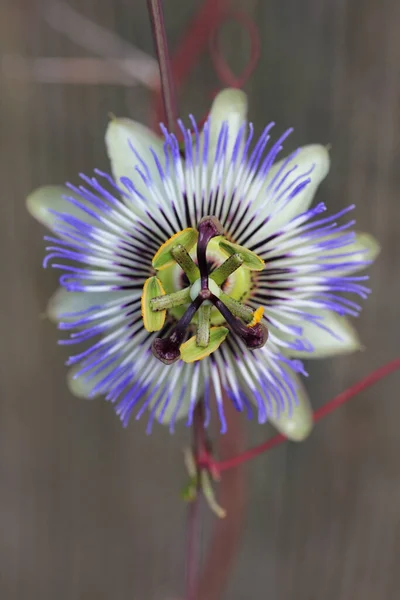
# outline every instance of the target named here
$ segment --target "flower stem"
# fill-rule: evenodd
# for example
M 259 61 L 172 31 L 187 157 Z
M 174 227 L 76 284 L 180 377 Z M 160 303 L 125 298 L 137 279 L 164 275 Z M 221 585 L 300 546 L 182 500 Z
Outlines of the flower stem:
M 379 368 L 331 400 L 314 412 L 313 418 L 314 422 L 317 422 L 334 411 L 359 393 L 376 383 L 393 372 L 400 369 L 400 358 L 398 358 Z M 233 457 L 229 459 L 218 462 L 213 462 L 213 467 L 220 472 L 234 468 L 283 443 L 287 439 L 283 434 L 278 434 L 265 442 Z
M 195 600 L 196 596 L 197 568 L 197 543 L 199 523 L 199 497 L 198 493 L 196 497 L 190 504 L 188 510 L 187 544 L 186 561 L 186 583 L 185 600 Z
M 231 570 L 239 548 L 243 524 L 246 500 L 245 470 L 240 467 L 224 474 L 218 486 L 218 503 L 226 509 L 227 516 L 223 519 L 215 519 L 208 548 L 205 554 L 202 568 L 198 576 L 195 600 L 220 600 L 228 581 Z M 229 422 L 229 427 L 227 433 L 218 439 L 218 451 L 222 459 L 239 452 L 243 446 L 243 424 L 242 415 L 235 409 L 227 395 L 223 391 L 223 400 L 227 418 Z
M 148 0 L 148 9 L 150 17 L 152 30 L 159 68 L 161 84 L 161 91 L 163 102 L 165 118 L 168 129 L 172 132 L 176 129 L 176 121 L 178 116 L 177 103 L 169 53 L 162 6 L 162 0 Z
M 199 529 L 200 507 L 201 487 L 198 485 L 196 497 L 190 504 L 188 518 L 187 546 L 186 559 L 186 579 L 185 600 L 195 600 L 196 596 L 198 561 L 198 550 L 197 546 Z M 194 410 L 192 430 L 193 434 L 193 446 L 195 461 L 197 462 L 204 453 L 207 445 L 204 424 L 204 405 L 203 400 L 199 400 Z

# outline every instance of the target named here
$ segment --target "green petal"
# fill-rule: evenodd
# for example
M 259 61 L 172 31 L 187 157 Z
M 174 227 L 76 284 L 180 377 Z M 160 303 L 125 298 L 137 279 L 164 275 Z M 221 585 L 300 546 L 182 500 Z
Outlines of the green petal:
M 67 376 L 67 384 L 70 391 L 73 395 L 79 398 L 89 398 L 92 390 L 103 378 L 111 372 L 111 368 L 103 370 L 98 374 L 92 377 L 87 373 L 76 376 L 77 373 L 82 370 L 83 364 L 79 364 L 69 369 Z M 93 397 L 98 397 L 103 393 L 99 390 Z
M 263 236 L 266 237 L 272 233 L 278 231 L 281 226 L 286 224 L 296 216 L 308 210 L 312 202 L 319 185 L 329 172 L 330 164 L 330 159 L 328 149 L 321 145 L 314 144 L 300 148 L 297 154 L 285 167 L 285 173 L 296 167 L 285 179 L 285 188 L 302 174 L 307 173 L 313 165 L 314 167 L 309 176 L 310 182 L 293 198 L 288 202 L 284 208 L 275 214 L 263 228 Z M 286 160 L 285 158 L 272 166 L 266 178 L 262 188 L 255 201 L 254 206 L 259 206 L 262 215 L 263 206 L 269 205 L 266 201 L 270 193 L 267 188 Z
M 303 337 L 309 341 L 314 348 L 314 352 L 309 352 L 290 350 L 288 354 L 292 357 L 311 359 L 316 358 L 325 358 L 337 355 L 347 354 L 358 351 L 362 349 L 362 345 L 355 329 L 347 318 L 339 316 L 331 311 L 314 310 L 310 309 L 311 314 L 322 317 L 321 322 L 324 326 L 329 328 L 335 335 L 335 337 L 325 330 L 308 321 L 304 321 L 300 324 L 303 330 Z
M 224 122 L 227 122 L 229 127 L 227 147 L 227 157 L 232 152 L 237 136 L 241 128 L 246 121 L 247 109 L 248 104 L 246 94 L 239 89 L 227 88 L 219 93 L 214 100 L 210 110 L 210 138 L 209 145 L 210 157 L 213 162 L 216 147 L 221 127 Z
M 130 299 L 129 291 L 97 292 L 70 292 L 60 286 L 51 297 L 46 308 L 46 313 L 48 317 L 52 322 L 57 323 L 60 321 L 67 322 L 75 321 L 77 317 L 71 313 L 87 310 L 94 306 L 103 306 L 111 301 L 120 298 L 123 305 L 123 298 Z
M 147 187 L 136 168 L 141 166 L 139 161 L 132 149 L 131 146 L 134 148 L 146 164 L 150 171 L 151 175 L 155 181 L 159 180 L 158 170 L 151 149 L 156 153 L 162 165 L 166 164 L 163 149 L 163 139 L 155 134 L 148 128 L 141 124 L 132 120 L 125 118 L 115 118 L 110 121 L 107 129 L 105 139 L 107 151 L 111 164 L 114 177 L 117 182 L 123 177 L 128 177 L 133 183 L 138 191 L 146 197 L 148 193 Z
M 161 283 L 156 276 L 154 276 L 147 279 L 144 285 L 141 300 L 141 304 L 143 323 L 146 330 L 150 332 L 159 331 L 163 326 L 165 321 L 167 310 L 154 311 L 151 307 L 151 300 L 157 297 L 164 295 L 165 293 Z
M 279 432 L 286 436 L 290 441 L 303 441 L 310 434 L 313 427 L 313 413 L 307 393 L 299 378 L 295 375 L 291 374 L 292 381 L 296 382 L 297 395 L 297 404 L 293 407 L 289 416 L 289 409 L 287 406 L 279 416 L 268 416 L 269 420 Z
M 175 234 L 161 246 L 154 256 L 152 262 L 153 267 L 157 270 L 163 270 L 170 266 L 176 262 L 171 252 L 173 248 L 179 245 L 183 246 L 188 252 L 191 250 L 196 243 L 198 238 L 198 232 L 192 228 L 187 228 Z
M 82 205 L 90 205 L 83 198 L 75 194 L 65 186 L 60 186 L 51 185 L 38 188 L 27 197 L 26 204 L 28 212 L 38 221 L 43 225 L 51 230 L 56 226 L 57 218 L 51 211 L 66 213 L 79 219 L 87 223 L 95 224 L 97 222 L 85 212 L 66 200 L 63 196 L 68 196 L 77 199 Z
M 365 261 L 374 261 L 380 253 L 380 245 L 376 239 L 370 234 L 362 232 L 356 232 L 354 241 L 346 246 L 329 251 L 329 256 L 325 257 L 323 262 L 329 264 L 339 264 L 347 261 L 360 264 L 349 268 L 339 268 L 334 271 L 336 277 L 351 274 L 367 268 L 362 262 Z M 335 238 L 344 234 L 338 233 L 319 239 L 322 241 Z M 345 258 L 340 257 L 344 253 L 352 253 L 352 255 Z M 339 259 L 334 256 L 339 255 Z
M 243 261 L 242 266 L 250 270 L 259 271 L 263 270 L 265 265 L 264 261 L 256 254 L 246 248 L 228 241 L 229 240 L 222 239 L 220 242 L 220 247 L 227 255 L 231 255 L 238 254 Z
M 225 339 L 229 331 L 226 327 L 212 327 L 210 330 L 210 337 L 208 347 L 201 347 L 196 344 L 196 335 L 180 346 L 181 358 L 185 363 L 190 363 L 201 360 L 217 350 L 218 348 Z

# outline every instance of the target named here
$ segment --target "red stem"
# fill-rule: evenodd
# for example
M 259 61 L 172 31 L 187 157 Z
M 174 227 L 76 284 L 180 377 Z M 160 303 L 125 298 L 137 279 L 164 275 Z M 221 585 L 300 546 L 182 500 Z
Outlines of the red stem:
M 199 504 L 190 506 L 187 545 L 187 563 L 185 600 L 218 600 L 221 596 L 226 585 L 231 567 L 238 547 L 244 512 L 245 500 L 244 469 L 236 469 L 225 475 L 218 487 L 218 502 L 227 512 L 226 518 L 215 520 L 210 543 L 201 572 L 196 577 Z M 224 398 L 226 414 L 229 424 L 229 429 L 226 435 L 222 436 L 219 441 L 219 452 L 223 457 L 239 451 L 243 445 L 242 434 L 242 419 L 240 414 L 236 411 L 228 398 Z M 201 457 L 210 456 L 210 450 L 204 427 L 203 405 L 199 402 L 200 408 L 195 411 L 193 427 L 194 439 Z
M 313 420 L 317 422 L 335 410 L 365 389 L 373 385 L 388 375 L 400 368 L 400 358 L 398 358 L 379 368 L 340 394 L 314 412 Z M 261 444 L 227 460 L 213 463 L 213 465 L 219 472 L 226 471 L 248 461 L 282 443 L 288 439 L 284 435 L 279 434 Z
M 197 543 L 199 531 L 199 494 L 190 505 L 188 509 L 187 545 L 186 568 L 186 585 L 185 600 L 195 600 L 196 596 L 197 564 Z
M 187 544 L 186 561 L 186 581 L 185 600 L 196 600 L 198 556 L 197 546 L 199 531 L 200 505 L 201 489 L 198 488 L 196 497 L 189 507 L 188 518 Z M 196 463 L 204 455 L 208 454 L 208 445 L 204 425 L 204 405 L 201 399 L 197 404 L 194 411 L 192 428 L 193 434 L 193 450 Z
M 224 475 L 217 487 L 218 495 L 218 503 L 227 511 L 227 516 L 223 519 L 214 520 L 211 539 L 206 554 L 203 567 L 197 582 L 197 591 L 196 600 L 218 600 L 222 597 L 239 545 L 246 499 L 245 494 L 245 469 L 238 468 Z M 243 446 L 243 424 L 242 415 L 236 411 L 229 398 L 224 397 L 224 408 L 229 425 L 228 432 L 219 438 L 219 454 L 224 458 L 240 451 Z

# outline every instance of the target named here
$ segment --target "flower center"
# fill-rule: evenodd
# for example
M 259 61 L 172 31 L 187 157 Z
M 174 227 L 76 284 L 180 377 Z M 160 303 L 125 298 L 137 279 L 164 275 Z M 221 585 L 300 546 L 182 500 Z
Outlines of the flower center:
M 190 288 L 190 297 L 193 302 L 201 292 L 202 288 L 202 282 L 199 277 Z M 219 298 L 221 291 L 220 287 L 210 278 L 208 278 L 207 283 L 207 288 L 211 294 Z M 209 299 L 204 299 L 203 306 L 211 306 L 212 304 Z
M 198 231 L 188 228 L 176 234 L 161 246 L 153 258 L 152 263 L 158 274 L 148 279 L 144 285 L 142 297 L 142 315 L 145 328 L 149 331 L 158 331 L 163 328 L 168 314 L 170 327 L 165 338 L 158 337 L 154 340 L 152 348 L 154 355 L 168 365 L 179 359 L 189 362 L 200 360 L 215 351 L 225 339 L 229 331 L 239 336 L 249 349 L 261 348 L 268 339 L 268 327 L 260 322 L 264 313 L 261 307 L 255 311 L 241 302 L 250 295 L 251 271 L 263 270 L 264 263 L 256 254 L 231 242 L 224 237 L 221 225 L 214 217 L 205 217 L 198 223 Z M 186 279 L 188 286 L 183 286 Z
M 223 292 L 232 298 L 241 302 L 246 301 L 249 296 L 252 284 L 251 271 L 241 266 L 236 269 L 218 287 Z M 191 286 L 191 284 L 188 277 L 179 264 L 175 262 L 163 270 L 157 272 L 157 276 L 161 282 L 166 294 L 172 294 Z M 210 282 L 213 274 L 227 260 L 227 255 L 221 249 L 219 244 L 224 238 L 221 236 L 217 236 L 210 241 L 207 247 L 207 264 Z M 212 306 L 210 316 L 210 321 L 211 325 L 222 325 L 225 321 L 220 312 Z M 169 310 L 169 314 L 177 320 L 183 316 L 185 307 L 182 305 L 173 307 Z M 197 242 L 189 252 L 189 255 L 197 266 Z M 197 322 L 197 312 L 193 320 Z

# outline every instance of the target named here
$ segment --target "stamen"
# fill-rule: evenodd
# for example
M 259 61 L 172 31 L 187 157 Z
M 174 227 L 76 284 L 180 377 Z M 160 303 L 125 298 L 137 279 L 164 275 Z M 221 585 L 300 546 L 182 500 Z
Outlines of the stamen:
M 196 312 L 203 302 L 202 298 L 197 297 L 190 305 L 182 317 L 172 330 L 167 338 L 157 338 L 153 341 L 152 350 L 154 356 L 167 365 L 171 364 L 180 358 L 180 347 L 183 342 L 187 328 Z
M 196 342 L 197 346 L 202 347 L 207 347 L 209 343 L 210 337 L 210 325 L 211 305 L 207 305 L 203 303 L 199 310 L 198 317 L 198 325 L 196 338 Z
M 243 260 L 239 254 L 233 254 L 221 265 L 211 273 L 210 278 L 219 286 L 223 284 L 227 280 L 229 276 L 233 273 L 243 264 Z
M 222 301 L 233 314 L 236 318 L 237 317 L 241 319 L 247 323 L 251 323 L 254 317 L 254 311 L 249 307 L 234 299 L 223 292 L 220 294 L 220 298 Z
M 184 246 L 179 244 L 173 248 L 171 252 L 175 260 L 179 265 L 182 269 L 188 278 L 189 282 L 192 284 L 200 278 L 200 272 L 197 266 L 192 259 L 187 251 Z
M 223 234 L 223 229 L 217 218 L 210 216 L 208 216 L 201 219 L 198 226 L 199 237 L 197 243 L 197 252 L 198 266 L 200 271 L 201 285 L 202 289 L 208 289 L 208 268 L 206 254 L 207 247 L 209 242 L 212 238 Z
M 264 346 L 268 338 L 268 330 L 267 326 L 261 323 L 257 323 L 253 326 L 245 326 L 238 318 L 234 316 L 225 304 L 218 298 L 212 296 L 211 301 L 224 317 L 230 329 L 240 337 L 248 348 L 252 350 L 260 348 Z
M 167 309 L 174 308 L 190 302 L 191 299 L 190 294 L 190 287 L 172 293 L 157 297 L 152 299 L 150 304 L 153 311 L 161 311 Z

